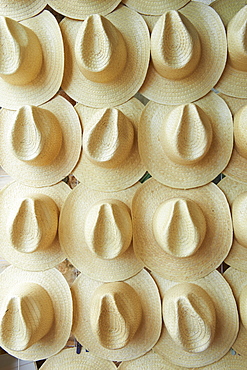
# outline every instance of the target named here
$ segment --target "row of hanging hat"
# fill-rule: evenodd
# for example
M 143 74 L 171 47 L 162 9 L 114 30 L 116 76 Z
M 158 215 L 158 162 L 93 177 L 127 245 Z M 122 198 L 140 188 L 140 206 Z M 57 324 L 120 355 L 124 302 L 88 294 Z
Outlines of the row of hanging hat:
M 245 155 L 246 75 L 243 31 L 247 16 L 246 1 L 216 1 L 210 6 L 196 1 L 103 1 L 67 2 L 55 0 L 50 2 L 34 1 L 0 2 L 1 19 L 1 46 L 3 50 L 0 66 L 0 164 L 15 181 L 0 191 L 1 244 L 0 255 L 13 265 L 0 274 L 0 345 L 9 353 L 19 358 L 31 360 L 48 359 L 43 368 L 67 367 L 115 368 L 113 361 L 121 362 L 121 369 L 166 367 L 170 369 L 215 366 L 220 369 L 231 364 L 232 369 L 246 365 L 246 253 L 246 202 Z M 81 273 L 70 288 L 60 272 L 53 268 L 66 257 Z M 63 350 L 72 330 L 76 338 L 87 350 L 77 356 L 74 349 Z M 81 182 L 72 190 L 61 180 L 71 173 Z M 59 24 L 50 10 L 43 10 L 48 3 L 63 18 Z M 216 270 L 224 260 L 231 266 L 223 275 Z M 218 186 L 211 182 L 223 171 L 226 176 Z M 138 91 L 149 101 L 146 106 L 134 97 Z M 153 176 L 143 184 L 139 181 L 147 170 Z M 228 352 L 232 346 L 241 356 L 233 356 Z M 68 99 L 56 94 L 61 86 Z

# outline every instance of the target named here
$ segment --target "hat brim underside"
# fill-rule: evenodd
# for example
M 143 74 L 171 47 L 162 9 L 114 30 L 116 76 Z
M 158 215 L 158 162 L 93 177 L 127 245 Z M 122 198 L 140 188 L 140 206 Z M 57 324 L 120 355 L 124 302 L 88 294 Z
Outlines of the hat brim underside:
M 232 244 L 232 227 L 230 211 L 227 201 L 223 193 L 214 183 L 210 183 L 204 186 L 193 189 L 184 190 L 167 187 L 152 179 L 148 179 L 136 193 L 132 203 L 133 225 L 134 251 L 147 268 L 159 274 L 164 278 L 176 281 L 187 281 L 204 277 L 219 266 L 227 256 Z M 205 237 L 199 249 L 192 255 L 185 258 L 181 257 L 176 257 L 164 251 L 159 245 L 154 237 L 152 225 L 153 216 L 158 206 L 163 202 L 173 198 L 179 198 L 190 199 L 195 202 L 201 209 L 206 220 L 207 229 Z
M 189 103 L 202 97 L 208 93 L 217 83 L 224 69 L 227 55 L 227 46 L 225 30 L 224 26 L 216 12 L 206 4 L 195 2 L 191 2 L 178 11 L 190 20 L 195 27 L 199 35 L 201 43 L 201 56 L 198 64 L 195 70 L 188 76 L 179 80 L 173 80 L 165 78 L 158 74 L 151 61 L 144 83 L 139 91 L 146 97 L 151 100 L 162 104 L 175 105 Z
M 36 78 L 28 84 L 20 86 L 16 85 L 11 85 L 0 78 L 0 87 L 1 93 L 0 102 L 0 106 L 9 109 L 17 109 L 22 106 L 27 104 L 32 105 L 39 105 L 44 103 L 53 97 L 59 89 L 62 80 L 64 67 L 64 53 L 62 36 L 57 22 L 54 16 L 50 12 L 46 10 L 34 17 L 20 22 L 34 31 L 40 42 L 43 55 L 43 63 L 40 72 Z
M 47 4 L 46 0 L 9 0 L 6 4 L 6 0 L 0 0 L 0 14 L 3 16 L 11 18 L 20 21 L 30 17 L 34 16 L 43 10 Z
M 78 30 L 82 23 L 78 21 L 67 18 L 63 19 L 60 24 L 64 42 L 65 50 L 65 71 L 62 86 L 63 90 L 74 100 L 87 106 L 101 108 L 106 106 L 113 107 L 122 104 L 131 98 L 137 93 L 145 78 L 148 66 L 150 53 L 150 41 L 148 29 L 142 17 L 137 13 L 124 6 L 120 6 L 117 10 L 106 16 L 118 29 L 121 33 L 125 41 L 128 55 L 125 68 L 117 78 L 111 82 L 105 83 L 99 83 L 88 80 L 80 71 L 75 58 L 74 49 L 74 43 Z
M 166 12 L 166 11 L 175 9 L 176 10 L 182 7 L 190 1 L 191 0 L 157 0 L 153 1 L 147 0 L 123 0 L 122 2 L 129 7 L 142 14 L 153 15 L 160 15 Z

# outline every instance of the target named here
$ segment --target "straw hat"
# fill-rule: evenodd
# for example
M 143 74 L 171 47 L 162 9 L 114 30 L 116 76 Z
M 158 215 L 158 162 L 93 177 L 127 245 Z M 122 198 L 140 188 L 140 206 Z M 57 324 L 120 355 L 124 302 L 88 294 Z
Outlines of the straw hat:
M 80 343 L 94 355 L 103 358 L 114 361 L 121 361 L 134 359 L 148 352 L 154 345 L 157 341 L 160 335 L 161 325 L 161 305 L 159 293 L 156 285 L 153 279 L 147 271 L 143 269 L 136 275 L 124 281 L 104 283 L 91 279 L 81 274 L 79 276 L 71 286 L 72 295 L 74 304 L 74 312 L 72 332 Z
M 233 116 L 240 108 L 241 108 L 246 105 L 247 105 L 247 99 L 242 98 L 238 98 L 223 94 L 224 93 L 218 93 L 217 95 L 221 97 L 227 104 Z
M 0 66 L 0 88 L 1 92 L 0 101 L 0 106 L 10 109 L 17 109 L 25 104 L 34 105 L 39 105 L 44 103 L 53 97 L 60 87 L 62 79 L 64 67 L 64 61 L 63 42 L 59 26 L 54 16 L 48 11 L 44 11 L 37 16 L 18 22 L 10 18 L 0 17 L 1 31 L 1 54 L 2 56 Z
M 246 32 L 247 5 L 244 5 L 239 11 L 237 7 L 233 6 L 233 9 L 237 11 L 232 16 L 231 20 L 227 24 L 226 29 L 227 33 L 228 53 L 228 57 L 226 65 L 222 75 L 215 87 L 218 91 L 231 96 L 241 98 L 247 98 L 247 89 L 245 81 L 247 76 L 247 56 L 245 44 Z
M 116 106 L 125 102 L 135 95 L 144 81 L 148 66 L 150 54 L 150 39 L 148 29 L 141 15 L 130 9 L 124 6 L 120 6 L 114 11 L 105 17 L 98 14 L 91 15 L 83 22 L 66 18 L 61 21 L 60 25 L 63 36 L 65 51 L 65 70 L 62 87 L 65 92 L 76 101 L 88 106 L 99 108 Z M 95 43 L 96 36 L 98 42 Z
M 233 17 L 240 9 L 246 5 L 247 5 L 247 0 L 239 0 L 235 1 L 229 0 L 214 0 L 210 5 L 220 16 L 225 26 L 226 26 Z
M 190 188 L 200 186 L 208 183 L 221 173 L 227 165 L 230 159 L 233 147 L 233 132 L 232 115 L 226 103 L 213 92 L 211 92 L 203 98 L 193 103 L 183 105 L 175 106 L 159 104 L 151 101 L 146 105 L 141 118 L 138 133 L 138 140 L 140 156 L 148 172 L 157 180 L 165 185 L 176 188 Z
M 127 102 L 114 108 L 97 109 L 85 106 L 81 104 L 77 104 L 75 108 L 80 118 L 83 129 L 83 137 L 82 141 L 83 149 L 81 156 L 76 167 L 73 172 L 76 178 L 81 182 L 94 189 L 104 191 L 116 191 L 124 189 L 136 183 L 145 173 L 146 169 L 143 164 L 140 157 L 138 148 L 137 135 L 138 126 L 144 106 L 139 100 L 133 98 Z
M 165 13 L 159 17 L 153 17 L 152 23 L 156 22 L 154 26 L 150 25 L 151 29 L 151 61 L 145 81 L 140 90 L 141 94 L 153 101 L 163 104 L 176 105 L 189 103 L 198 99 L 207 94 L 214 86 L 219 79 L 225 66 L 227 52 L 227 48 L 225 30 L 222 22 L 216 11 L 207 5 L 197 2 L 191 2 L 178 11 L 173 10 Z M 164 49 L 163 42 L 164 38 L 166 40 Z
M 38 187 L 51 185 L 60 181 L 72 171 L 78 161 L 81 149 L 81 128 L 79 119 L 72 105 L 65 99 L 59 95 L 48 102 L 38 107 L 27 105 L 22 106 L 16 111 L 1 109 L 0 114 L 0 163 L 4 170 L 14 179 L 27 185 Z
M 37 271 L 45 270 L 56 266 L 65 259 L 65 255 L 61 249 L 58 237 L 58 227 L 60 210 L 64 202 L 71 190 L 64 182 L 48 187 L 36 188 L 23 185 L 18 182 L 13 182 L 1 189 L 0 196 L 0 238 L 2 241 L 0 244 L 0 255 L 13 265 L 24 270 Z
M 123 0 L 122 2 L 129 7 L 140 13 L 150 15 L 160 15 L 164 13 L 169 10 L 176 10 L 182 7 L 190 1 L 191 0 L 154 0 L 150 2 L 149 0 Z
M 132 222 L 130 210 L 133 196 L 141 184 L 139 183 L 126 190 L 122 191 L 108 193 L 96 191 L 81 184 L 76 186 L 66 200 L 61 211 L 59 227 L 59 239 L 65 254 L 75 267 L 86 275 L 93 279 L 103 281 L 109 281 L 124 280 L 134 275 L 142 269 L 143 265 L 135 256 L 132 243 Z
M 0 274 L 0 346 L 8 353 L 18 358 L 25 360 L 31 360 L 35 361 L 49 357 L 59 352 L 66 344 L 69 337 L 72 323 L 72 301 L 69 287 L 63 275 L 57 269 L 50 269 L 46 271 L 38 272 L 23 271 L 11 265 Z
M 228 282 L 233 292 L 238 307 L 240 323 L 239 331 L 236 340 L 232 346 L 235 351 L 241 355 L 246 357 L 247 353 L 247 319 L 246 310 L 247 288 L 247 273 L 231 267 L 225 271 L 224 276 Z
M 47 0 L 8 0 L 6 3 L 6 0 L 0 0 L 0 15 L 14 19 L 18 21 L 34 16 L 43 10 L 47 4 Z
M 114 10 L 119 4 L 121 0 L 82 0 L 84 1 L 78 0 L 69 1 L 57 0 L 47 0 L 47 3 L 55 10 L 61 14 L 70 18 L 80 20 L 84 20 L 88 16 L 92 14 L 97 14 L 106 15 Z
M 163 277 L 177 281 L 186 281 L 200 278 L 208 274 L 221 264 L 229 252 L 232 242 L 232 226 L 229 205 L 222 191 L 213 183 L 193 189 L 184 190 L 167 187 L 161 184 L 154 179 L 148 179 L 135 194 L 132 205 L 133 221 L 133 243 L 135 253 L 148 268 Z
M 58 370 L 62 369 L 71 370 L 77 370 L 81 369 L 92 370 L 103 370 L 101 369 L 112 370 L 117 369 L 116 365 L 112 362 L 92 355 L 91 353 L 87 352 L 83 349 L 80 354 L 77 354 L 75 348 L 68 348 L 63 350 L 56 355 L 53 356 L 46 360 L 40 368 L 42 370 Z
M 217 361 L 223 357 L 230 349 L 236 338 L 239 327 L 239 322 L 237 309 L 235 300 L 230 287 L 225 279 L 219 272 L 215 270 L 206 276 L 202 278 L 188 282 L 177 283 L 173 281 L 164 279 L 154 272 L 152 275 L 157 285 L 161 295 L 162 301 L 163 326 L 160 338 L 154 347 L 154 351 L 158 353 L 176 365 L 187 367 L 199 367 L 207 365 Z

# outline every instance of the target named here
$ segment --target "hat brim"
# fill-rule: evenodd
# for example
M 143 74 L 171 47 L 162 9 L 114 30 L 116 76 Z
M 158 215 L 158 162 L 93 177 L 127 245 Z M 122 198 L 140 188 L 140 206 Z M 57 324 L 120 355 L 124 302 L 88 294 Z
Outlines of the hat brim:
M 43 166 L 32 165 L 26 162 L 20 160 L 11 152 L 7 138 L 10 127 L 10 123 L 14 120 L 16 112 L 11 110 L 3 109 L 0 110 L 0 161 L 3 168 L 11 177 L 26 185 L 30 186 L 39 187 L 51 185 L 57 183 L 66 177 L 73 169 L 77 163 L 81 150 L 81 127 L 79 119 L 73 106 L 64 98 L 59 95 L 39 107 L 48 110 L 54 114 L 59 122 L 63 137 L 61 149 L 54 161 L 47 165 Z
M 231 113 L 226 103 L 212 91 L 208 95 L 193 103 L 202 109 L 210 120 L 213 133 L 211 146 L 205 156 L 199 161 L 191 165 L 186 165 L 175 163 L 168 156 L 163 149 L 159 138 L 164 119 L 174 108 L 175 106 L 159 104 L 154 102 L 150 102 L 146 105 L 141 118 L 138 132 L 139 150 L 142 160 L 145 165 L 148 172 L 157 180 L 167 186 L 184 189 L 201 186 L 207 184 L 220 174 L 226 167 L 231 157 L 233 146 L 233 126 Z
M 72 323 L 72 300 L 69 286 L 62 274 L 55 268 L 40 272 L 25 271 L 9 265 L 0 275 L 0 284 L 1 288 L 0 293 L 0 307 L 5 297 L 14 285 L 23 282 L 27 283 L 27 282 L 39 284 L 47 291 L 52 301 L 54 316 L 53 326 L 47 334 L 37 342 L 25 350 L 17 351 L 6 348 L 1 344 L 2 348 L 12 355 L 20 359 L 36 361 L 47 358 L 61 351 L 68 341 L 70 335 Z
M 157 0 L 153 1 L 147 0 L 123 0 L 122 2 L 129 7 L 140 13 L 150 15 L 161 15 L 167 11 L 170 10 L 176 10 L 181 8 L 191 0 Z
M 83 232 L 86 216 L 92 205 L 99 201 L 113 199 L 119 200 L 126 204 L 131 209 L 132 199 L 136 191 L 142 184 L 137 184 L 128 189 L 122 191 L 107 193 L 93 190 L 89 187 L 79 184 L 67 198 L 62 208 L 59 225 L 59 240 L 66 256 L 75 267 L 85 275 L 93 279 L 107 282 L 124 280 L 136 274 L 143 268 L 143 264 L 135 256 L 132 243 L 126 251 L 116 258 L 109 260 L 98 257 L 90 251 L 86 243 L 85 236 Z
M 80 158 L 73 172 L 74 176 L 82 183 L 96 190 L 104 191 L 108 192 L 113 191 L 118 191 L 130 187 L 135 183 L 145 174 L 146 170 L 139 154 L 138 143 L 138 126 L 144 106 L 138 99 L 134 98 L 121 105 L 116 107 L 118 109 L 131 121 L 134 129 L 134 143 L 129 156 L 117 167 L 112 168 L 100 166 L 90 161 L 82 150 Z M 92 125 L 91 117 L 98 111 L 98 109 L 85 106 L 86 105 L 78 104 L 75 107 L 81 122 L 83 131 Z
M 213 302 L 216 313 L 216 322 L 215 335 L 212 343 L 207 349 L 202 352 L 196 353 L 190 353 L 177 346 L 169 334 L 164 325 L 163 324 L 161 335 L 158 341 L 154 347 L 154 351 L 155 351 L 166 358 L 171 362 L 179 366 L 192 367 L 199 367 L 207 365 L 217 361 L 223 357 L 230 349 L 236 338 L 239 327 L 238 313 L 235 300 L 230 287 L 222 275 L 218 271 L 214 271 L 202 278 L 190 282 L 199 286 L 207 292 Z M 162 299 L 170 288 L 177 284 L 176 282 L 164 279 L 157 274 L 151 273 L 159 289 Z
M 121 361 L 134 359 L 146 353 L 152 348 L 159 338 L 161 327 L 161 305 L 159 293 L 156 285 L 153 279 L 147 271 L 143 269 L 137 274 L 124 282 L 132 287 L 137 292 L 141 302 L 142 310 L 142 321 L 137 331 L 132 339 L 123 348 L 111 350 L 103 347 L 95 338 L 90 325 L 90 306 L 93 295 L 96 289 L 103 283 L 89 278 L 81 274 L 74 282 L 71 287 L 72 296 L 75 307 L 73 321 L 72 332 L 80 343 L 94 355 L 113 361 Z
M 176 281 L 187 281 L 201 278 L 208 274 L 218 267 L 224 260 L 229 252 L 232 244 L 232 226 L 230 210 L 228 203 L 224 194 L 214 183 L 210 183 L 201 187 L 185 190 L 171 188 L 161 184 L 154 179 L 148 179 L 136 193 L 132 201 L 134 251 L 147 268 L 159 274 L 164 278 Z M 173 198 L 180 198 L 189 199 L 195 202 L 201 209 L 205 218 L 207 227 L 205 237 L 199 249 L 192 255 L 185 258 L 171 255 L 163 250 L 159 245 L 154 237 L 152 224 L 153 216 L 158 206 L 163 202 Z
M 85 105 L 98 108 L 118 106 L 131 98 L 137 93 L 145 78 L 148 66 L 150 54 L 150 39 L 148 29 L 141 15 L 124 6 L 119 6 L 116 10 L 106 16 L 121 33 L 125 42 L 128 56 L 125 68 L 117 78 L 107 83 L 99 83 L 90 81 L 81 73 L 77 64 L 74 52 L 74 43 L 78 30 L 82 23 L 81 21 L 65 18 L 61 21 L 60 26 L 63 36 L 65 51 L 65 71 L 62 86 L 63 90 L 74 100 Z
M 13 182 L 1 189 L 0 196 L 0 224 L 2 225 L 0 229 L 0 253 L 3 258 L 13 265 L 24 270 L 35 271 L 42 271 L 54 267 L 64 260 L 66 256 L 61 249 L 58 237 L 58 233 L 50 246 L 43 250 L 38 250 L 32 253 L 23 253 L 12 247 L 7 234 L 7 230 L 5 226 L 11 204 L 15 204 L 19 198 L 30 196 L 32 194 L 44 194 L 52 198 L 55 202 L 60 212 L 60 210 L 64 202 L 71 190 L 63 181 L 53 186 L 40 188 L 28 187 L 17 182 Z
M 34 80 L 27 84 L 19 86 L 8 83 L 1 78 L 0 79 L 0 89 L 1 93 L 0 100 L 0 106 L 9 109 L 17 109 L 24 105 L 39 105 L 45 103 L 57 93 L 61 84 L 64 70 L 64 53 L 62 35 L 58 24 L 54 16 L 48 11 L 44 10 L 43 12 L 34 17 L 21 21 L 22 24 L 34 31 L 40 42 L 43 56 L 43 63 L 39 74 Z
M 243 6 L 247 5 L 247 0 L 240 0 L 236 1 L 228 0 L 214 0 L 210 5 L 219 15 L 225 26 L 226 26 L 233 17 Z
M 218 14 L 214 10 L 205 4 L 197 2 L 191 2 L 178 11 L 188 18 L 195 27 L 199 35 L 201 43 L 201 57 L 195 70 L 188 76 L 182 79 L 174 80 L 162 77 L 155 69 L 151 61 L 146 78 L 140 90 L 141 94 L 151 100 L 162 104 L 175 105 L 189 103 L 198 99 L 207 94 L 215 85 L 218 81 L 222 73 L 225 66 L 227 54 L 227 46 L 225 30 L 224 26 Z M 158 17 L 153 17 L 152 24 L 158 20 Z
M 0 14 L 3 16 L 8 17 L 14 19 L 18 21 L 34 16 L 40 12 L 45 8 L 47 4 L 46 0 L 8 0 L 8 4 L 6 7 L 6 1 L 4 0 L 0 0 Z

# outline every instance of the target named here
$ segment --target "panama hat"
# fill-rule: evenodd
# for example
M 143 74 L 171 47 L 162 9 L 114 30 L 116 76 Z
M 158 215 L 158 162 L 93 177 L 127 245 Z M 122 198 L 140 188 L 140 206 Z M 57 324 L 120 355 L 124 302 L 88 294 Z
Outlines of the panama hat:
M 0 0 L 0 15 L 14 19 L 18 21 L 28 18 L 29 18 L 36 15 L 44 9 L 47 4 L 47 0 L 8 0 L 6 3 L 6 0 Z
M 2 225 L 0 229 L 0 238 L 2 241 L 0 244 L 0 254 L 9 262 L 15 266 L 25 270 L 38 271 L 45 270 L 56 266 L 66 258 L 60 246 L 58 235 L 59 214 L 62 206 L 71 190 L 64 182 L 48 187 L 37 188 L 25 186 L 18 182 L 12 182 L 3 188 L 0 193 L 0 224 Z
M 148 0 L 123 0 L 122 2 L 129 7 L 140 13 L 150 15 L 160 15 L 164 13 L 169 10 L 174 9 L 176 10 L 182 7 L 190 1 L 191 0 L 155 0 L 151 2 Z
M 214 86 L 219 79 L 225 66 L 227 53 L 227 47 L 225 29 L 223 24 L 218 14 L 212 8 L 205 4 L 197 2 L 191 2 L 178 11 L 174 10 L 168 11 L 159 17 L 152 16 L 154 27 L 150 24 L 151 30 L 151 61 L 145 81 L 140 90 L 141 94 L 153 101 L 163 104 L 176 105 L 189 103 L 198 99 L 207 94 Z M 166 40 L 165 47 L 163 45 L 163 40 Z
M 74 312 L 72 332 L 78 341 L 93 355 L 113 361 L 121 361 L 134 359 L 146 353 L 152 348 L 159 338 L 161 327 L 161 303 L 159 293 L 156 285 L 153 279 L 147 271 L 143 269 L 138 273 L 129 279 L 119 282 L 113 282 L 103 283 L 89 278 L 81 273 L 71 286 L 72 295 L 74 306 Z
M 227 165 L 231 157 L 233 146 L 233 126 L 231 113 L 226 103 L 213 92 L 211 92 L 204 97 L 193 103 L 175 106 L 156 103 L 150 101 L 145 107 L 140 122 L 138 133 L 138 141 L 140 156 L 148 172 L 157 180 L 165 185 L 176 188 L 191 188 L 203 185 L 208 183 L 221 173 Z
M 9 265 L 0 275 L 0 345 L 5 351 L 14 356 L 24 360 L 31 360 L 35 361 L 49 357 L 59 352 L 66 344 L 69 338 L 72 324 L 72 300 L 70 290 L 66 280 L 60 272 L 56 269 L 51 269 L 40 272 L 25 271 Z
M 228 283 L 220 273 L 216 270 L 202 278 L 179 283 L 164 279 L 154 272 L 152 275 L 159 289 L 162 301 L 162 308 L 163 324 L 160 338 L 154 347 L 154 351 L 158 353 L 174 364 L 179 366 L 190 367 L 199 367 L 211 364 L 219 360 L 229 351 L 237 336 L 239 325 L 239 321 L 237 308 L 234 296 Z
M 240 325 L 238 335 L 235 341 L 232 346 L 232 347 L 237 353 L 246 357 L 247 351 L 247 340 L 246 342 L 247 334 L 247 325 L 246 304 L 247 294 L 246 296 L 247 290 L 247 273 L 236 269 L 230 266 L 224 273 L 225 278 L 228 282 L 232 290 L 236 300 L 239 314 Z
M 247 99 L 242 98 L 238 98 L 234 97 L 221 93 L 217 93 L 217 95 L 221 97 L 227 104 L 233 116 L 234 116 L 237 111 L 244 106 L 247 105 Z
M 113 192 L 109 193 L 96 191 L 80 183 L 75 187 L 67 198 L 62 208 L 59 225 L 59 239 L 65 254 L 74 266 L 84 274 L 95 280 L 108 281 L 124 280 L 139 272 L 144 266 L 135 256 L 132 243 L 132 220 L 130 211 L 131 207 L 132 199 L 136 191 L 141 185 L 141 183 L 135 185 L 123 191 Z
M 150 54 L 150 39 L 147 26 L 141 15 L 130 9 L 124 6 L 120 6 L 110 14 L 104 17 L 97 14 L 91 15 L 86 18 L 84 22 L 65 18 L 61 21 L 60 25 L 63 36 L 65 51 L 65 69 L 62 87 L 65 92 L 76 101 L 88 106 L 99 108 L 107 107 L 111 107 L 122 104 L 131 98 L 137 93 L 145 78 L 148 66 Z
M 167 187 L 154 179 L 148 179 L 136 193 L 132 203 L 133 227 L 133 244 L 136 255 L 144 264 L 148 268 L 166 278 L 178 281 L 186 281 L 200 278 L 208 274 L 221 264 L 229 252 L 232 242 L 232 226 L 229 205 L 223 192 L 213 182 L 197 188 L 184 190 Z
M 57 22 L 54 16 L 48 11 L 44 10 L 43 12 L 35 16 L 20 22 L 14 20 L 3 16 L 0 17 L 1 31 L 1 52 L 2 56 L 0 66 L 0 88 L 1 92 L 0 101 L 0 106 L 9 109 L 17 109 L 25 104 L 34 105 L 39 105 L 44 103 L 53 97 L 60 87 L 63 75 L 64 67 L 64 53 L 62 36 Z
M 65 99 L 60 96 L 57 96 L 39 107 L 35 106 L 25 105 L 21 107 L 16 111 L 5 109 L 0 109 L 0 163 L 4 170 L 13 178 L 26 185 L 38 187 L 46 186 L 54 184 L 60 181 L 72 171 L 78 161 L 81 149 L 81 128 L 79 119 L 72 105 Z
M 229 0 L 216 0 L 212 2 L 211 2 L 210 6 L 219 14 L 225 26 L 226 26 L 233 17 L 240 9 L 246 5 L 247 5 L 247 0 L 239 0 L 235 1 Z
M 114 108 L 106 108 L 98 109 L 85 106 L 81 104 L 77 104 L 75 108 L 79 116 L 83 129 L 83 134 L 82 143 L 83 149 L 79 160 L 73 172 L 74 176 L 80 181 L 96 190 L 109 191 L 116 191 L 124 189 L 136 183 L 145 173 L 146 169 L 143 164 L 140 157 L 138 147 L 138 127 L 140 119 L 144 106 L 139 100 L 133 98 L 127 102 Z
M 83 0 L 85 1 L 77 0 L 73 0 L 73 2 L 69 1 L 57 0 L 47 0 L 47 3 L 55 10 L 61 14 L 70 18 L 80 20 L 84 20 L 88 16 L 92 14 L 97 14 L 106 15 L 114 10 L 119 4 L 121 0 Z
M 103 370 L 101 369 L 112 370 L 117 369 L 116 365 L 112 362 L 92 355 L 92 354 L 82 349 L 81 353 L 79 354 L 76 353 L 76 348 L 66 348 L 57 354 L 47 359 L 44 363 L 40 368 L 42 370 L 58 370 L 62 369 L 71 370 L 77 370 L 81 369 L 92 370 Z

